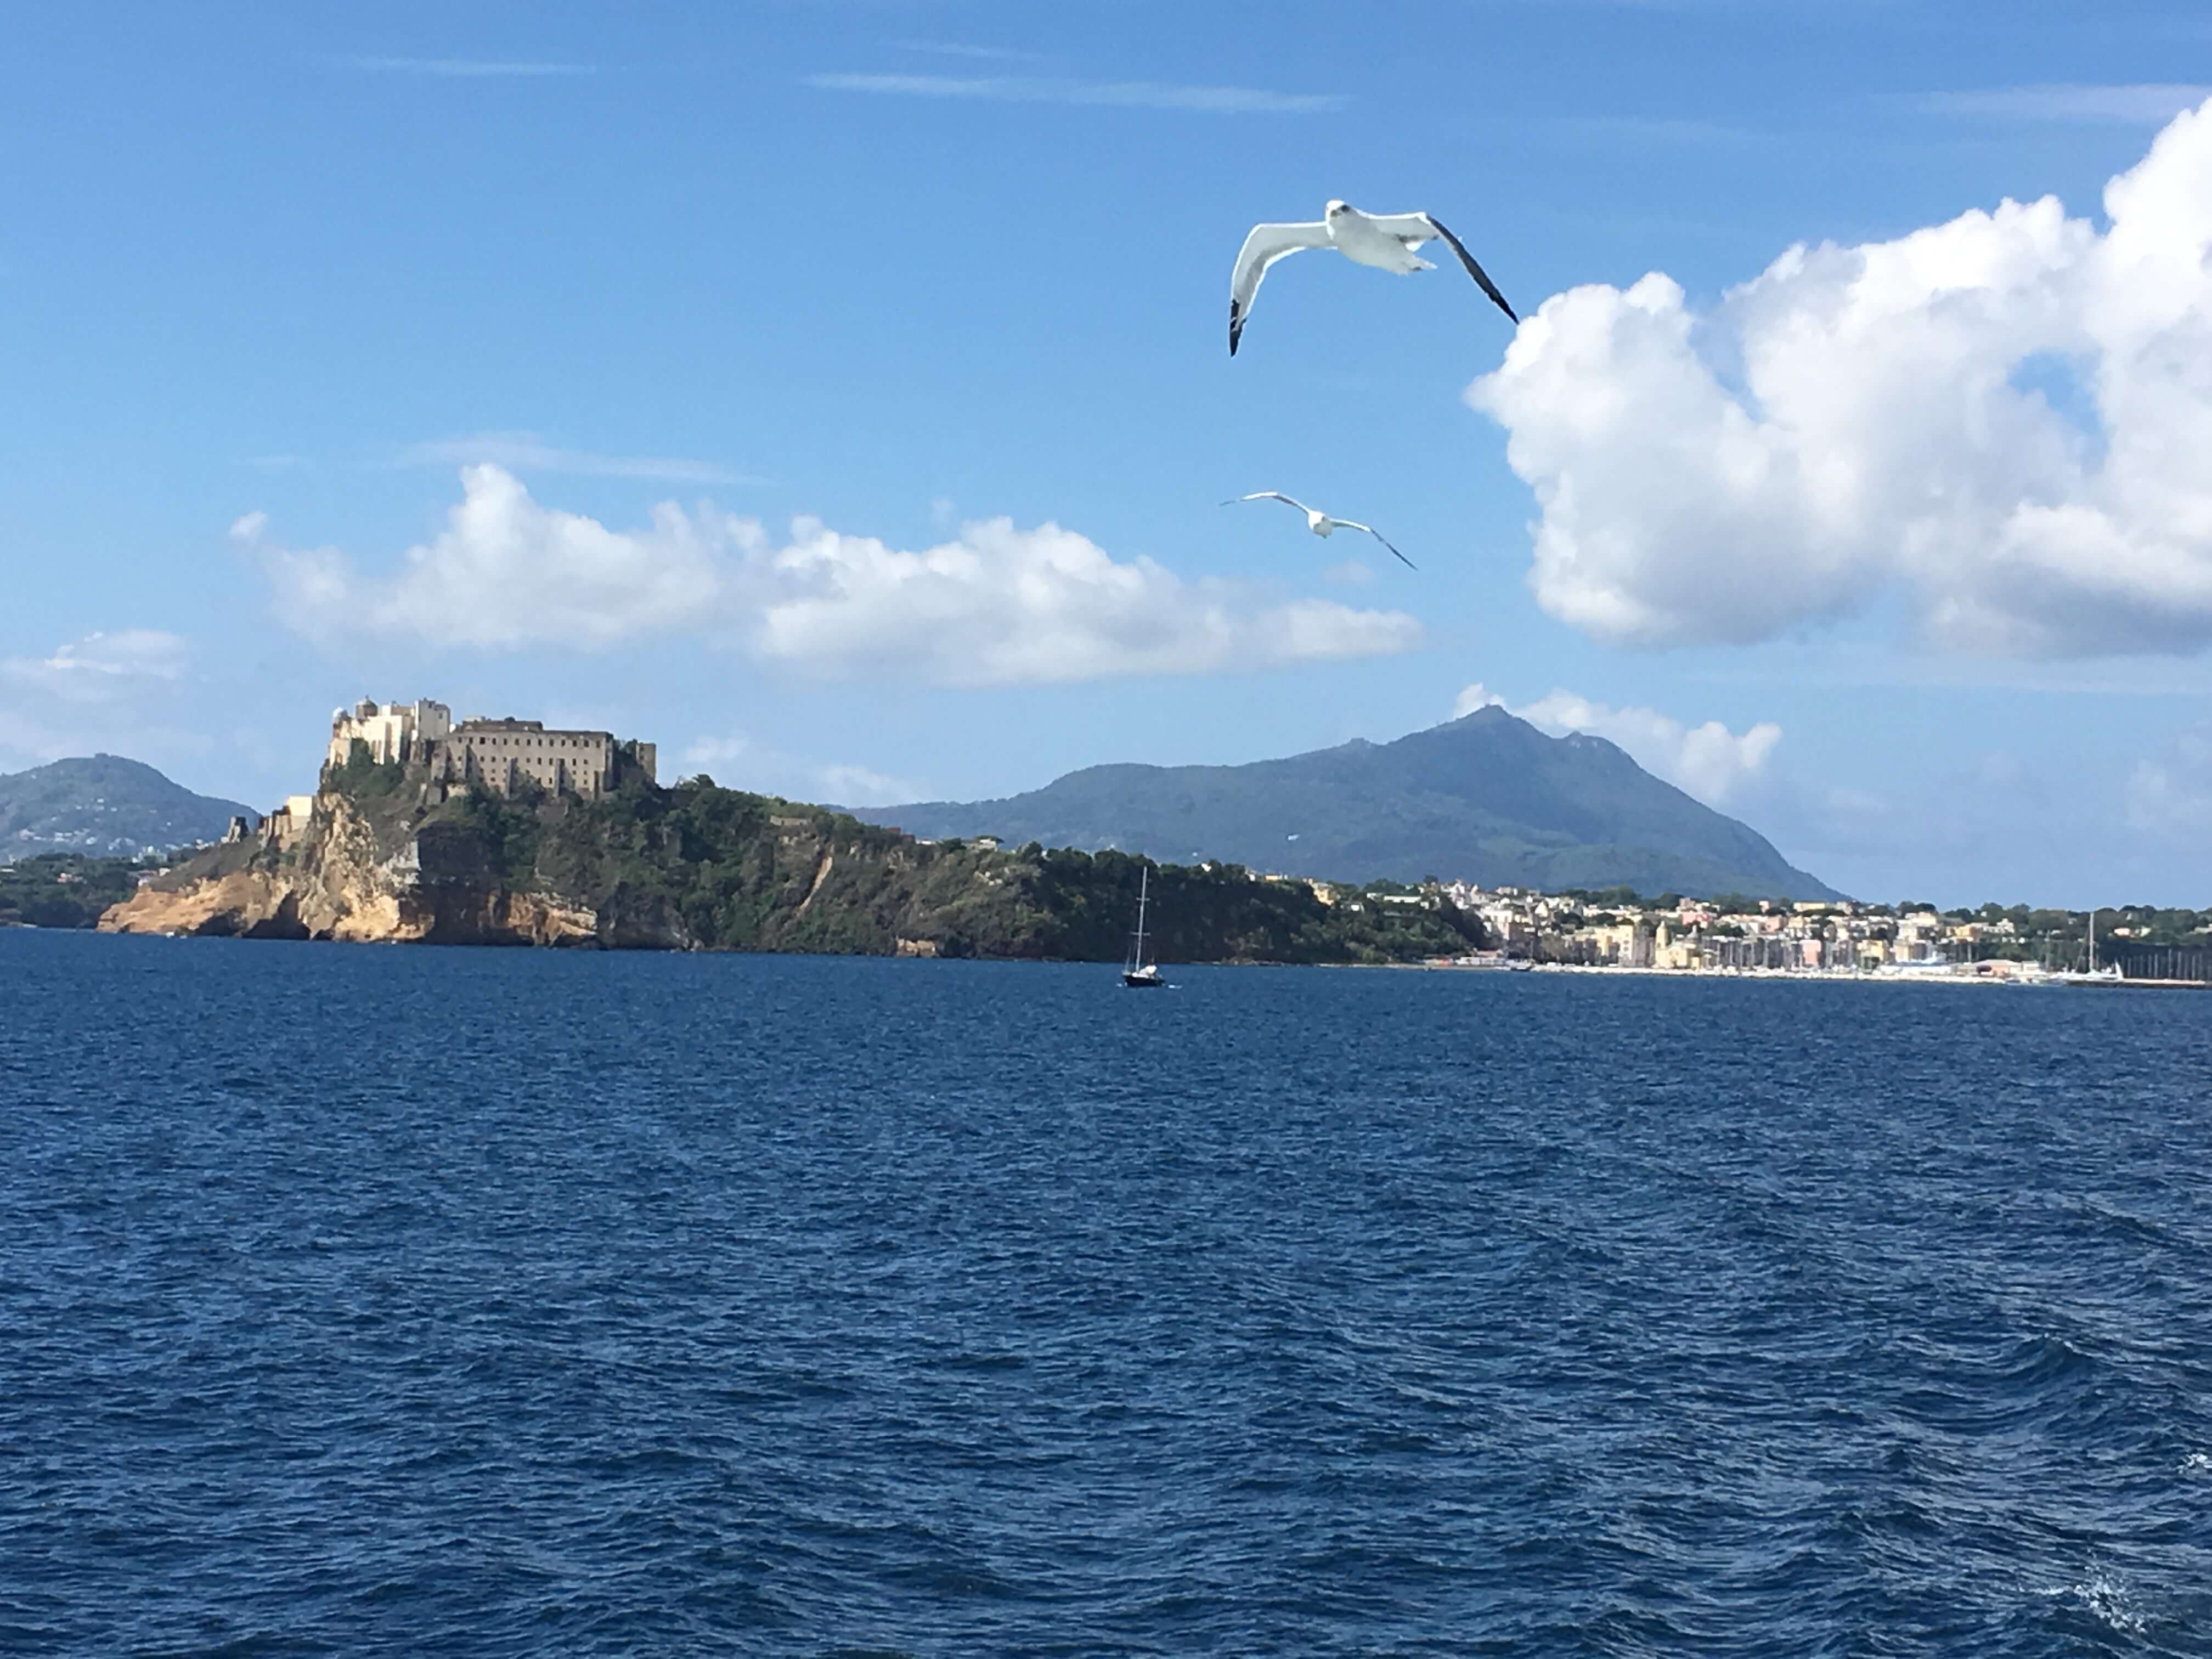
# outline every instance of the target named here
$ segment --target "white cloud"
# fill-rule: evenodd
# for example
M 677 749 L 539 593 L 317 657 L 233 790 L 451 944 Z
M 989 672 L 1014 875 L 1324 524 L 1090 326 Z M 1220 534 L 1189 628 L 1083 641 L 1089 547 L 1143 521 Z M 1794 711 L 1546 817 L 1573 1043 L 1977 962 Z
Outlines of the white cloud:
M 539 471 L 582 476 L 623 477 L 687 483 L 727 484 L 757 483 L 760 480 L 711 462 L 680 458 L 614 456 L 547 445 L 533 433 L 483 433 L 410 446 L 401 453 L 401 465 L 446 467 L 489 464 L 515 472 Z
M 1455 703 L 1455 719 L 1494 705 L 1556 736 L 1577 732 L 1603 738 L 1617 744 L 1648 770 L 1711 805 L 1719 805 L 1761 774 L 1783 732 L 1773 722 L 1758 722 L 1739 735 L 1716 720 L 1693 727 L 1648 707 L 1613 708 L 1558 690 L 1531 704 L 1513 706 L 1478 683 L 1465 688 Z
M 2212 86 L 2176 83 L 2133 83 L 2130 84 L 2041 84 L 1931 94 L 1919 100 L 1921 107 L 1931 113 L 2031 120 L 2160 125 L 2212 97 Z
M 671 503 L 654 509 L 650 527 L 630 532 L 612 532 L 592 519 L 543 507 L 514 476 L 493 465 L 463 469 L 464 497 L 435 540 L 408 550 L 398 574 L 383 581 L 362 580 L 336 550 L 264 550 L 284 617 L 309 634 L 356 630 L 418 636 L 437 643 L 502 647 L 548 641 L 605 648 L 641 635 L 694 626 L 722 602 L 726 561 L 759 541 L 757 526 L 708 511 L 693 516 Z
M 1118 562 L 1081 535 L 1049 523 L 1022 531 L 1006 518 L 964 525 L 956 538 L 915 553 L 802 519 L 779 548 L 754 520 L 664 502 L 646 527 L 625 532 L 540 505 L 510 472 L 486 464 L 463 470 L 464 498 L 434 540 L 408 550 L 392 576 L 365 577 L 336 549 L 292 551 L 263 544 L 251 514 L 239 533 L 261 549 L 285 619 L 305 633 L 410 635 L 434 644 L 501 647 L 551 642 L 599 648 L 647 637 L 690 633 L 740 639 L 760 659 L 828 676 L 885 672 L 956 686 L 1065 682 L 1125 675 L 1225 672 L 1401 652 L 1419 644 L 1420 626 L 1411 616 L 1310 599 L 1261 605 L 1225 583 L 1187 583 L 1147 557 Z
M 110 700 L 147 681 L 175 681 L 184 674 L 190 653 L 186 641 L 178 635 L 155 629 L 132 629 L 92 634 L 61 646 L 46 659 L 0 659 L 0 677 L 17 684 L 34 687 L 59 698 L 79 702 Z
M 2202 848 L 2206 822 L 2212 821 L 2212 725 L 2182 733 L 2162 757 L 2140 762 L 2130 775 L 2124 792 L 2126 817 L 2130 827 L 2153 836 Z
M 587 75 L 595 72 L 592 65 L 564 62 L 408 58 L 404 57 L 358 57 L 347 60 L 353 67 L 368 71 L 407 74 L 439 78 L 559 77 Z
M 700 738 L 688 746 L 684 754 L 684 763 L 702 769 L 747 758 L 757 753 L 757 746 L 749 738 L 741 735 Z
M 2142 162 L 2106 187 L 2107 232 L 2066 216 L 2056 198 L 1975 212 L 1885 244 L 1792 248 L 1707 316 L 1693 314 L 1674 282 L 1655 272 L 1626 290 L 1590 285 L 1551 298 L 1521 330 L 1500 368 L 1469 387 L 1468 401 L 1508 428 L 1508 460 L 1540 505 L 1530 584 L 1546 610 L 1598 637 L 1642 646 L 1753 641 L 1866 607 L 1887 590 L 1903 591 L 1923 631 L 1948 647 L 2033 656 L 2194 650 L 2212 635 L 2212 104 L 2167 126 Z
M 922 799 L 929 793 L 921 785 L 854 763 L 810 761 L 757 743 L 742 732 L 701 738 L 688 746 L 684 756 L 685 765 L 714 776 L 717 784 L 804 800 L 830 802 L 846 806 L 878 806 Z
M 57 647 L 49 656 L 0 658 L 0 756 L 36 763 L 101 750 L 131 753 L 207 750 L 207 713 L 187 683 L 191 660 L 190 643 L 176 635 L 147 628 L 96 632 Z
M 875 538 L 842 535 L 810 519 L 798 521 L 793 544 L 773 556 L 775 570 L 802 591 L 769 603 L 759 612 L 755 648 L 765 658 L 830 669 L 897 663 L 939 684 L 976 685 L 1078 681 L 1121 675 L 1210 672 L 1388 653 L 1412 648 L 1420 634 L 1412 617 L 1308 599 L 1255 611 L 1240 607 L 1231 589 L 1213 583 L 1187 584 L 1146 556 L 1119 562 L 1080 534 L 1050 523 L 1024 532 L 1003 518 L 964 525 L 958 539 L 916 553 L 894 550 Z
M 1206 113 L 1320 113 L 1342 109 L 1350 100 L 1343 94 L 1290 93 L 1240 87 L 1181 85 L 1148 82 L 1095 82 L 1058 78 L 1007 76 L 957 77 L 927 75 L 831 73 L 805 76 L 805 84 L 815 88 L 942 99 L 1155 109 Z
M 241 515 L 232 522 L 228 533 L 232 539 L 249 544 L 257 542 L 264 531 L 269 521 L 267 513 L 256 509 Z

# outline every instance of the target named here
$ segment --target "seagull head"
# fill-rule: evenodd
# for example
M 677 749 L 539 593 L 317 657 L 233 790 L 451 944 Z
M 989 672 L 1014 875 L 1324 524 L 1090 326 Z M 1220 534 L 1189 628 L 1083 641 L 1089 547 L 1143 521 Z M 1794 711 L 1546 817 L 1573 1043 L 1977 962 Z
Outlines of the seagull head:
M 1339 216 L 1349 210 L 1348 204 L 1342 200 L 1331 200 L 1325 205 L 1325 216 L 1330 218 Z

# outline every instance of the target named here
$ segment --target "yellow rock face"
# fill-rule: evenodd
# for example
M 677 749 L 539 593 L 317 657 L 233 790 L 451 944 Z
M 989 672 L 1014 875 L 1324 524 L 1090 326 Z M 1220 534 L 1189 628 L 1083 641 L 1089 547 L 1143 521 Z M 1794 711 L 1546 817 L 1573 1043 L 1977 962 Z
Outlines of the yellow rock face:
M 412 840 L 394 854 L 383 854 L 368 823 L 343 796 L 326 793 L 317 802 L 318 834 L 289 860 L 260 860 L 254 867 L 206 878 L 167 891 L 148 887 L 101 916 L 101 932 L 378 942 L 596 945 L 602 943 L 598 914 L 555 896 L 510 891 L 501 883 L 424 882 Z

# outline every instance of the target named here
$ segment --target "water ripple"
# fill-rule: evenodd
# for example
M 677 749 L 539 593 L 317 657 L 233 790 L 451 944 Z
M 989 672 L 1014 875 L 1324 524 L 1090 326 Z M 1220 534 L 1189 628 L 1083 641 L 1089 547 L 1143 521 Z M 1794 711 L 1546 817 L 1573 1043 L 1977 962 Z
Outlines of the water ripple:
M 176 1654 L 1460 1655 L 2142 1655 L 2212 1653 L 2212 1222 L 2209 1004 L 2187 998 L 1510 976 L 1193 969 L 1172 999 L 1127 998 L 1091 968 L 360 949 L 3 933 L 0 948 L 0 1651 Z

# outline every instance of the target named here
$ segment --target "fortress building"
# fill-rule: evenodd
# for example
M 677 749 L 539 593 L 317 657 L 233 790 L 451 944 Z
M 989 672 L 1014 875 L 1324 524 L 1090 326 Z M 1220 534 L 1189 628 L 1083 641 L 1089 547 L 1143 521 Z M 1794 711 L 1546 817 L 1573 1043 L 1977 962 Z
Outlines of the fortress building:
M 509 718 L 490 719 L 478 716 L 463 722 L 435 746 L 433 768 L 444 781 L 475 784 L 504 796 L 529 783 L 547 793 L 593 799 L 612 789 L 633 767 L 648 781 L 657 781 L 655 745 L 635 741 L 620 743 L 607 731 L 547 729 L 542 722 Z
M 448 707 L 426 699 L 412 704 L 381 703 L 365 698 L 350 708 L 334 710 L 326 761 L 330 766 L 346 764 L 355 740 L 366 744 L 370 759 L 379 764 L 428 760 L 427 747 L 449 736 L 453 727 Z
M 425 699 L 411 704 L 380 704 L 370 699 L 334 713 L 327 761 L 331 767 L 345 764 L 360 742 L 373 762 L 422 765 L 437 783 L 477 787 L 504 797 L 533 787 L 548 793 L 598 799 L 633 774 L 657 782 L 655 744 L 619 740 L 605 730 L 548 729 L 541 721 L 475 716 L 455 725 L 447 706 Z

